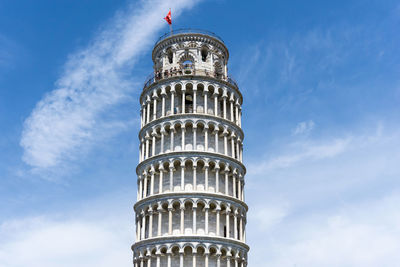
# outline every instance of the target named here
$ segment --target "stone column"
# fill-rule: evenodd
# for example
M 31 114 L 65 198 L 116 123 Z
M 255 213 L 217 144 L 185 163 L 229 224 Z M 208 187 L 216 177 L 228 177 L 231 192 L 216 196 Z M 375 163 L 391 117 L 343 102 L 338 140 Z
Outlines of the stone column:
M 156 118 L 157 114 L 157 98 L 158 98 L 156 93 L 155 90 L 152 97 L 153 99 L 153 119 L 154 121 L 157 117 Z
M 182 138 L 181 142 L 182 150 L 183 151 L 185 151 L 185 134 L 186 130 L 184 125 L 183 124 L 181 128 L 182 132 L 181 134 Z
M 193 265 L 191 266 L 196 267 L 197 267 L 196 262 L 196 257 L 197 259 L 196 254 L 193 250 L 193 254 L 192 252 L 193 256 Z
M 238 195 L 237 197 L 240 201 L 241 199 L 241 193 L 242 195 L 241 190 L 241 181 L 239 177 L 238 182 Z
M 231 96 L 229 101 L 230 103 L 230 119 L 233 123 L 234 121 L 234 104 L 233 93 L 231 93 Z
M 175 105 L 174 107 L 175 94 L 175 90 L 173 89 L 171 89 L 171 107 L 169 108 L 171 108 L 170 112 L 171 110 L 171 115 L 175 114 L 174 113 L 174 111 Z M 173 86 L 172 84 L 171 88 Z
M 150 102 L 151 104 L 150 98 L 148 95 L 146 100 L 147 106 L 147 115 L 146 113 L 147 117 L 147 123 L 151 122 L 150 121 Z
M 151 172 L 150 187 L 150 196 L 153 195 L 154 195 L 154 179 L 155 173 L 154 166 L 152 166 L 151 168 Z
M 161 117 L 164 117 L 166 114 L 165 109 L 165 105 L 166 95 L 165 86 L 163 86 L 161 92 L 162 100 L 162 104 Z
M 173 177 L 174 167 L 173 162 L 170 162 L 169 168 L 170 170 L 170 184 L 169 182 L 170 188 L 170 192 L 173 192 L 174 191 L 173 184 Z
M 184 235 L 184 216 L 185 208 L 183 203 L 180 208 L 180 229 L 181 235 Z
M 143 197 L 143 198 L 147 197 L 147 189 L 148 185 L 147 180 L 147 172 L 145 172 L 144 175 L 144 182 L 143 180 L 144 184 Z
M 229 195 L 229 170 L 230 172 L 228 165 L 227 165 L 224 170 L 225 178 L 225 194 L 228 195 Z
M 235 158 L 235 147 L 234 140 L 235 136 L 233 132 L 232 131 L 231 138 L 231 154 L 232 158 Z
M 182 109 L 181 113 L 184 114 L 185 114 L 185 94 L 186 96 L 185 91 L 186 91 L 183 87 L 182 89 Z
M 158 202 L 158 208 L 157 206 L 158 216 L 158 229 L 157 229 L 158 231 L 157 236 L 162 236 L 162 212 L 163 210 L 160 202 Z
M 194 205 L 193 208 L 193 234 L 196 235 L 197 233 L 197 217 L 196 213 L 197 209 L 197 206 Z
M 146 151 L 145 143 L 145 139 L 143 138 L 141 139 L 142 151 L 142 161 L 145 160 L 145 149 Z
M 156 267 L 161 267 L 160 264 L 160 255 L 158 251 L 156 254 Z
M 228 151 L 227 142 L 227 138 L 228 132 L 226 128 L 225 128 L 223 132 L 224 144 L 224 155 L 228 156 Z
M 139 189 L 138 196 L 138 200 L 142 199 L 143 187 L 143 183 L 141 175 L 139 175 Z
M 197 150 L 197 125 L 193 125 L 193 150 Z
M 184 257 L 183 251 L 179 253 L 180 255 L 180 267 L 185 267 L 183 265 L 184 261 L 182 260 L 184 260 L 183 255 Z
M 167 267 L 171 267 L 171 253 L 169 253 L 167 257 Z
M 207 124 L 204 128 L 205 140 L 204 151 L 208 151 L 208 128 Z
M 238 126 L 239 122 L 238 118 L 239 114 L 239 103 L 237 98 L 235 105 L 235 124 L 237 124 Z
M 215 182 L 216 184 L 215 189 L 216 193 L 219 193 L 219 171 L 220 167 L 218 162 L 216 162 L 215 169 Z
M 149 138 L 150 138 L 146 133 L 146 138 L 145 136 L 146 142 L 146 150 L 145 159 L 149 158 Z
M 183 161 L 181 164 L 181 191 L 184 191 L 185 189 L 185 164 Z
M 227 93 L 225 89 L 223 92 L 222 98 L 223 100 L 223 118 L 226 119 L 227 119 Z
M 230 238 L 230 208 L 228 207 L 226 211 L 226 237 L 229 238 Z
M 141 126 L 142 128 L 145 124 L 145 103 L 143 102 L 141 106 Z
M 209 215 L 208 217 L 209 213 L 209 209 L 208 205 L 206 205 L 205 210 L 205 234 L 208 235 L 209 233 L 209 219 L 208 221 Z
M 235 210 L 233 215 L 234 221 L 234 239 L 238 240 L 236 239 L 238 239 L 237 226 L 237 210 Z
M 220 267 L 220 259 L 221 255 L 219 254 L 217 254 L 217 267 Z
M 235 172 L 232 176 L 233 183 L 232 181 L 233 187 L 233 192 L 232 196 L 236 198 L 236 176 Z
M 208 108 L 207 104 L 209 103 L 207 103 L 208 97 L 208 87 L 207 89 L 205 84 L 203 95 L 204 97 L 204 114 L 208 114 L 207 110 Z
M 136 219 L 136 240 L 140 241 L 141 240 L 140 235 L 141 230 L 140 225 L 140 220 L 141 222 L 140 215 L 138 215 Z
M 214 115 L 217 116 L 218 116 L 218 93 L 215 93 L 213 94 L 214 98 Z
M 152 238 L 153 218 L 153 211 L 151 207 L 150 206 L 149 213 L 149 226 L 148 233 L 149 231 L 148 237 L 151 238 Z
M 240 140 L 239 136 L 236 141 L 236 154 L 237 152 L 236 159 L 239 160 L 240 160 L 240 154 L 239 156 L 240 152 L 239 145 Z
M 174 150 L 174 138 L 175 128 L 170 128 L 170 147 L 172 149 L 170 149 L 172 153 Z
M 141 232 L 142 230 L 141 235 L 141 240 L 144 240 L 146 238 L 145 235 L 145 227 L 146 229 L 145 225 L 146 227 L 145 221 L 146 223 L 146 216 L 143 210 L 141 214 L 142 216 L 142 220 L 141 229 L 142 227 Z
M 156 134 L 155 130 L 153 130 L 152 135 L 152 155 L 150 155 L 154 157 L 155 155 L 156 140 L 157 132 Z
M 168 235 L 172 235 L 172 212 L 173 208 L 171 207 L 168 208 L 169 216 L 168 231 Z
M 151 255 L 149 255 L 147 259 L 147 267 L 151 267 Z
M 160 150 L 160 154 L 163 154 L 164 152 L 164 144 L 166 132 L 164 128 L 165 127 L 162 127 L 161 132 L 161 139 Z
M 219 149 L 218 146 L 218 137 L 219 129 L 217 128 L 215 128 L 213 132 L 215 136 L 215 151 L 217 154 Z
M 243 241 L 243 217 L 241 214 L 239 222 L 239 237 L 240 241 Z
M 162 162 L 160 160 L 159 165 L 159 194 L 162 194 L 163 192 L 163 181 L 164 167 Z
M 220 233 L 220 215 L 221 209 L 219 205 L 216 209 L 216 235 L 217 237 L 221 236 Z
M 209 267 L 209 253 L 207 253 L 209 252 L 205 253 L 205 267 Z
M 209 192 L 208 191 L 208 169 L 209 167 L 208 162 L 205 162 L 204 168 L 205 180 L 205 191 Z
M 193 169 L 193 191 L 197 191 L 197 164 L 196 166 L 194 162 Z

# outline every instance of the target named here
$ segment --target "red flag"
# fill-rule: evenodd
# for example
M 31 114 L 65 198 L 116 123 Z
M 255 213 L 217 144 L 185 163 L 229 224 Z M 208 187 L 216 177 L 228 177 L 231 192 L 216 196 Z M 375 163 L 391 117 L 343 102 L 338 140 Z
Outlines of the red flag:
M 167 15 L 164 19 L 165 19 L 170 26 L 172 23 L 171 15 L 171 11 L 170 9 Z

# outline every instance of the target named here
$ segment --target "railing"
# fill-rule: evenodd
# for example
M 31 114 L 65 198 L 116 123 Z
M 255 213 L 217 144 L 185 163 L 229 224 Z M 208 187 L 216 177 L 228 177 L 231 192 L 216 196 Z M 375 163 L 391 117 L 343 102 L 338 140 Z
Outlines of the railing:
M 237 83 L 231 76 L 225 77 L 224 75 L 213 72 L 203 69 L 196 69 L 191 65 L 186 65 L 181 69 L 175 69 L 169 70 L 171 71 L 166 70 L 163 72 L 158 72 L 155 74 L 153 73 L 148 76 L 147 76 L 146 80 L 144 84 L 144 89 L 159 81 L 163 79 L 174 77 L 191 76 L 196 75 L 201 76 L 210 77 L 227 82 L 234 86 L 238 89 L 238 85 Z
M 180 29 L 172 31 L 172 33 L 170 32 L 168 32 L 164 34 L 160 37 L 159 38 L 155 44 L 155 46 L 163 40 L 171 36 L 175 35 L 184 34 L 188 34 L 193 33 L 207 35 L 217 39 L 223 43 L 225 43 L 224 42 L 221 37 L 220 37 L 214 33 L 209 31 L 198 29 L 182 28 L 184 29 Z

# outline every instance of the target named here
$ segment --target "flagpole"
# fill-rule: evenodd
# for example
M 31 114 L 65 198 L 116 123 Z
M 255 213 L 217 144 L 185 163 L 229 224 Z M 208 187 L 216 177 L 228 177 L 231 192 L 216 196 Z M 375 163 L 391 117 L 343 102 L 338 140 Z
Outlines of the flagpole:
M 169 24 L 171 36 L 173 35 L 172 23 L 172 19 L 171 22 L 171 24 Z M 171 11 L 171 7 L 169 11 L 170 13 Z

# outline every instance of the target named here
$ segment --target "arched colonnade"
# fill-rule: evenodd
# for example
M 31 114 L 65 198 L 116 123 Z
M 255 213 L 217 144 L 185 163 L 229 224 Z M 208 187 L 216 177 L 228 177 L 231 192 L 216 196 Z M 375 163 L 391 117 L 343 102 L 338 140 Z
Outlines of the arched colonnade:
M 181 114 L 194 113 L 205 114 L 219 117 L 230 121 L 241 127 L 241 106 L 242 98 L 237 91 L 230 87 L 216 82 L 201 81 L 201 82 L 193 80 L 188 81 L 181 79 L 181 81 L 162 85 L 152 90 L 145 91 L 141 97 L 141 127 L 159 118 L 172 115 Z

